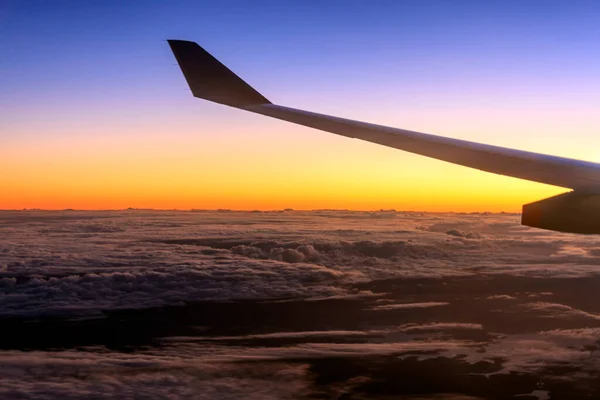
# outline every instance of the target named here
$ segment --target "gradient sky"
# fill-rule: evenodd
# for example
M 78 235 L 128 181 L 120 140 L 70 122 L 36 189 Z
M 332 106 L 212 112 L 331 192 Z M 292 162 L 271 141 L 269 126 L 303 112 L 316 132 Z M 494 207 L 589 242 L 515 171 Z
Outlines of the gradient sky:
M 592 1 L 306 1 L 0 1 L 0 208 L 123 208 L 127 207 L 272 209 L 289 207 L 301 209 L 325 208 L 429 210 L 438 211 L 519 211 L 522 204 L 565 191 L 559 188 L 489 174 L 243 112 L 193 98 L 164 39 L 183 39 L 197 41 L 274 103 L 386 125 L 532 151 L 600 162 L 600 3 Z

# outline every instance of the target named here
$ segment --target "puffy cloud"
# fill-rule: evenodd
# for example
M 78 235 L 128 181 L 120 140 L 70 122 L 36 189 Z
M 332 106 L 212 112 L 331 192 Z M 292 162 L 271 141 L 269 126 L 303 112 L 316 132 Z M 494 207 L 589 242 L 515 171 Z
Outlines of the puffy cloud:
M 36 313 L 82 314 L 122 308 L 142 308 L 202 300 L 301 298 L 317 298 L 356 296 L 349 288 L 357 282 L 395 278 L 423 278 L 495 274 L 535 276 L 588 276 L 596 274 L 600 259 L 594 255 L 598 245 L 587 237 L 561 234 L 519 227 L 517 215 L 486 214 L 436 214 L 397 212 L 393 210 L 369 213 L 326 210 L 311 212 L 186 212 L 129 210 L 125 211 L 74 211 L 54 212 L 42 211 L 0 212 L 0 315 L 32 315 Z
M 292 399 L 307 388 L 306 366 L 283 363 L 276 363 L 259 365 L 223 364 L 216 365 L 179 357 L 164 357 L 146 354 L 128 355 L 103 351 L 87 351 L 83 353 L 75 351 L 65 351 L 60 353 L 44 352 L 5 352 L 0 355 L 2 363 L 2 375 L 0 379 L 0 398 L 47 399 L 76 398 L 115 399 L 161 398 L 182 399 L 249 398 L 258 400 L 277 399 Z
M 347 293 L 347 289 L 338 282 L 352 278 L 347 273 L 312 264 L 289 264 L 270 260 L 265 261 L 225 259 L 215 263 L 206 260 L 182 264 L 166 265 L 159 264 L 144 268 L 85 273 L 56 276 L 5 277 L 0 280 L 1 296 L 0 316 L 34 315 L 51 313 L 80 315 L 110 309 L 143 308 L 180 304 L 184 302 L 203 300 L 268 299 L 292 297 L 329 296 Z
M 476 232 L 464 232 L 460 230 L 455 229 L 451 229 L 446 232 L 447 235 L 471 239 L 479 239 L 483 236 L 482 235 Z

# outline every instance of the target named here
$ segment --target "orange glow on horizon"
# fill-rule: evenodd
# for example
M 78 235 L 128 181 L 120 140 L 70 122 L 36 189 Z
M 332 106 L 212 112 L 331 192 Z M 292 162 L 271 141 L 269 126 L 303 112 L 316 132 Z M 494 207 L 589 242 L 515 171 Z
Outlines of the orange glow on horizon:
M 534 6 L 540 17 L 534 21 L 523 17 L 523 7 L 483 10 L 447 5 L 432 13 L 430 6 L 407 13 L 408 2 L 391 2 L 385 12 L 364 2 L 332 11 L 347 13 L 347 18 L 337 18 L 315 25 L 324 16 L 322 7 L 286 7 L 257 19 L 212 2 L 217 14 L 200 24 L 188 15 L 206 14 L 205 2 L 188 2 L 180 8 L 160 1 L 150 6 L 135 3 L 130 13 L 82 4 L 82 18 L 73 18 L 73 7 L 21 7 L 12 1 L 7 16 L 3 52 L 6 70 L 0 77 L 4 100 L 0 120 L 0 209 L 115 209 L 138 208 L 173 209 L 327 209 L 483 212 L 520 212 L 522 206 L 569 190 L 469 169 L 363 141 L 346 138 L 194 98 L 165 38 L 196 40 L 245 81 L 276 104 L 349 119 L 549 155 L 600 162 L 600 83 L 595 52 L 598 34 L 595 12 Z M 561 40 L 556 40 L 559 20 Z M 443 18 L 443 8 L 452 18 Z
M 298 127 L 285 134 L 278 130 L 283 124 L 267 124 L 264 132 L 261 124 L 221 131 L 208 137 L 194 133 L 176 134 L 158 128 L 146 134 L 121 134 L 81 136 L 69 135 L 29 143 L 26 139 L 9 143 L 0 149 L 0 209 L 124 209 L 128 208 L 269 210 L 291 208 L 301 210 L 322 209 L 434 211 L 477 212 L 521 212 L 521 205 L 568 191 L 563 189 L 491 174 L 356 140 L 351 140 Z
M 393 209 L 411 211 L 501 212 L 520 212 L 522 204 L 558 194 L 567 190 L 494 175 L 374 146 L 359 145 L 364 158 L 354 161 L 356 142 L 349 142 L 348 155 L 331 160 L 328 154 L 315 152 L 309 164 L 282 153 L 256 155 L 256 149 L 211 148 L 209 152 L 201 147 L 171 146 L 159 142 L 140 148 L 130 143 L 120 147 L 110 141 L 88 144 L 86 153 L 76 153 L 75 147 L 83 148 L 79 142 L 70 147 L 59 144 L 7 151 L 0 162 L 1 169 L 11 173 L 3 173 L 0 179 L 3 194 L 0 198 L 0 209 L 40 208 L 45 209 L 119 209 L 130 208 L 183 209 L 213 209 L 268 210 L 289 208 L 298 209 L 340 209 L 363 210 Z

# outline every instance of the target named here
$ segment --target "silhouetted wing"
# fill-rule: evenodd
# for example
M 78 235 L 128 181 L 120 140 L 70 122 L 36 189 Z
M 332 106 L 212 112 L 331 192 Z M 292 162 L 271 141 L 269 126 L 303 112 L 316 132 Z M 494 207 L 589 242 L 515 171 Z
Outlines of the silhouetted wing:
M 194 42 L 175 40 L 168 40 L 170 45 L 194 96 L 222 104 L 344 136 L 371 142 L 484 171 L 591 193 L 600 193 L 600 164 L 500 147 L 383 126 L 346 119 L 300 110 L 273 104 Z

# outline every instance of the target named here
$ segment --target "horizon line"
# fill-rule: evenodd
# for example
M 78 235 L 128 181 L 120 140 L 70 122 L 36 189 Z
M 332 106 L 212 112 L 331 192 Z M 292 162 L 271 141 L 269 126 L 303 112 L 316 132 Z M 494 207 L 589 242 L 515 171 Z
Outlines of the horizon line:
M 225 208 L 211 209 L 193 208 L 189 209 L 177 208 L 147 208 L 127 207 L 129 208 L 101 209 L 79 209 L 75 208 L 53 209 L 36 208 L 0 209 L 0 212 L 20 212 L 27 211 L 50 212 L 112 212 L 135 211 L 162 211 L 185 212 L 235 212 L 258 213 L 281 212 L 321 212 L 325 211 L 332 212 L 353 212 L 386 213 L 419 213 L 442 214 L 446 213 L 459 214 L 497 214 L 520 215 L 522 212 L 492 211 L 437 211 L 415 210 L 377 209 L 341 209 L 329 208 L 307 209 L 298 209 L 288 208 L 263 210 L 257 209 L 233 209 Z

